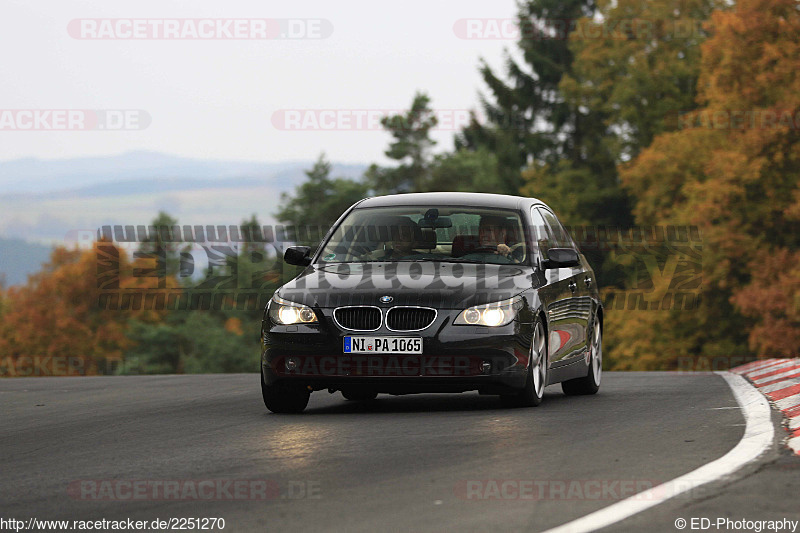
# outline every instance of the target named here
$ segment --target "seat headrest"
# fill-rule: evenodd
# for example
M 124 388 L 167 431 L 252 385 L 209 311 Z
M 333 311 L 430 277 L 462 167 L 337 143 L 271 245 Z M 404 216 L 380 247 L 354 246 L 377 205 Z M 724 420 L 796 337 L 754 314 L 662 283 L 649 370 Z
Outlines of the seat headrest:
M 417 236 L 415 244 L 415 248 L 419 248 L 432 249 L 437 246 L 437 238 L 436 234 L 434 230 L 429 228 L 421 228 Z
M 461 257 L 471 251 L 479 248 L 479 237 L 476 235 L 458 235 L 454 237 L 452 247 L 451 256 L 455 258 L 457 257 Z

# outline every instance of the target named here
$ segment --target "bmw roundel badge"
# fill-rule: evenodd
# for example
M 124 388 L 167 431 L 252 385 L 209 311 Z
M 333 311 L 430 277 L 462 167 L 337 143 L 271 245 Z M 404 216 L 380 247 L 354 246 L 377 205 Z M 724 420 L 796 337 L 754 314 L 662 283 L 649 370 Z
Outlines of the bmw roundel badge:
M 389 303 L 393 301 L 393 297 L 391 296 L 385 295 L 380 298 L 380 301 L 383 303 Z

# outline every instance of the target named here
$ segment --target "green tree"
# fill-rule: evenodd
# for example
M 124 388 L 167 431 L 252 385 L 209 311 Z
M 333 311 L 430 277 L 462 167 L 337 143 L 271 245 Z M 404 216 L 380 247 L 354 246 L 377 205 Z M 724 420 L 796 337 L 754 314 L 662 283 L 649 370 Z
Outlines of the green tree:
M 344 211 L 354 203 L 366 196 L 368 188 L 366 184 L 346 178 L 330 178 L 331 165 L 322 153 L 312 168 L 306 172 L 307 180 L 297 187 L 293 194 L 282 193 L 281 206 L 275 214 L 277 220 L 298 230 L 298 242 L 310 245 L 317 244 L 326 229 L 332 225 Z
M 138 258 L 148 258 L 156 261 L 156 270 L 160 270 L 168 276 L 174 276 L 178 273 L 180 266 L 180 254 L 186 246 L 178 241 L 181 234 L 177 219 L 162 210 L 157 215 L 148 227 L 148 233 L 146 238 L 140 242 L 138 251 L 133 257 Z
M 132 322 L 128 336 L 136 344 L 127 352 L 121 373 L 128 374 L 200 373 L 253 372 L 257 370 L 259 349 L 256 335 L 245 335 L 238 329 L 236 320 L 221 322 L 215 312 L 196 311 L 188 313 L 172 313 L 164 323 L 156 324 Z
M 504 192 L 497 173 L 497 156 L 484 147 L 474 150 L 461 149 L 435 156 L 430 168 L 430 180 L 424 188 L 423 192 L 446 191 L 480 192 L 501 194 Z
M 517 18 L 521 32 L 517 46 L 522 55 L 522 63 L 507 54 L 503 76 L 494 72 L 485 62 L 481 61 L 480 72 L 491 93 L 481 96 L 482 117 L 473 114 L 471 122 L 456 138 L 456 147 L 474 150 L 482 145 L 497 156 L 499 178 L 504 192 L 517 195 L 523 183 L 521 171 L 533 162 L 540 164 L 555 164 L 563 158 L 578 163 L 594 157 L 587 149 L 587 142 L 602 135 L 602 128 L 584 116 L 559 93 L 559 85 L 564 75 L 570 72 L 574 56 L 569 47 L 568 26 L 570 22 L 593 13 L 594 2 L 590 0 L 528 0 L 520 3 Z
M 385 152 L 386 156 L 399 164 L 395 167 L 382 167 L 372 164 L 365 174 L 366 181 L 377 194 L 390 194 L 425 190 L 431 179 L 432 149 L 436 142 L 430 138 L 430 130 L 436 126 L 438 121 L 430 105 L 430 98 L 422 93 L 416 93 L 410 108 L 406 113 L 381 118 L 381 125 L 391 134 L 393 139 Z
M 696 108 L 697 82 L 700 72 L 700 45 L 709 34 L 702 26 L 713 10 L 724 5 L 720 0 L 654 0 L 647 2 L 635 0 L 600 0 L 593 16 L 578 20 L 568 42 L 574 58 L 571 69 L 559 82 L 559 89 L 566 102 L 586 117 L 593 115 L 602 121 L 606 134 L 600 141 L 617 162 L 631 160 L 660 133 L 677 129 L 680 115 Z
M 206 270 L 206 277 L 199 285 L 215 306 L 210 309 L 186 311 L 176 310 L 167 312 L 162 321 L 131 319 L 128 324 L 128 339 L 132 344 L 125 353 L 125 361 L 121 372 L 129 374 L 227 372 L 248 372 L 256 370 L 259 352 L 258 339 L 263 308 L 259 304 L 272 294 L 280 282 L 280 270 L 263 233 L 263 229 L 255 214 L 240 223 L 243 242 L 223 251 L 224 262 Z M 186 286 L 183 290 L 191 292 L 193 288 Z

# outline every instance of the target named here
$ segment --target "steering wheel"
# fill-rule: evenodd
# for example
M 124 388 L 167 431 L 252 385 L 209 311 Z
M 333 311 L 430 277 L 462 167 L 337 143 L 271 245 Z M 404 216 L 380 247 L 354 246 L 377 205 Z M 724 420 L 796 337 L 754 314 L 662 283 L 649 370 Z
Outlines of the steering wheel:
M 475 248 L 467 251 L 464 255 L 478 253 L 491 253 L 493 254 L 498 251 L 496 247 L 486 246 L 480 246 L 482 247 Z
M 494 254 L 498 252 L 497 247 L 485 246 L 480 247 L 476 248 L 469 251 L 466 253 L 490 253 Z M 497 255 L 509 255 L 519 248 L 525 244 L 523 243 L 518 243 L 512 246 L 506 245 L 509 249 L 509 254 L 501 254 L 497 253 Z

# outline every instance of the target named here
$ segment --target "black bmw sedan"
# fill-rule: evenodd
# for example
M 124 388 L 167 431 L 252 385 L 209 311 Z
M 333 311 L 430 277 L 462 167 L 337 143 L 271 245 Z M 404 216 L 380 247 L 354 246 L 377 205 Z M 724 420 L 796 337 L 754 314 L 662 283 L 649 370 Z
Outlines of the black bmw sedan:
M 417 193 L 368 198 L 357 202 L 340 217 L 315 251 L 298 245 L 285 250 L 285 262 L 306 267 L 297 277 L 277 290 L 266 308 L 262 323 L 261 387 L 266 408 L 279 414 L 303 411 L 312 391 L 340 391 L 347 400 L 372 401 L 379 393 L 394 394 L 477 391 L 481 394 L 498 395 L 505 406 L 535 406 L 541 403 L 545 386 L 560 382 L 566 395 L 595 394 L 601 382 L 603 311 L 591 267 L 551 209 L 537 199 L 477 193 Z

